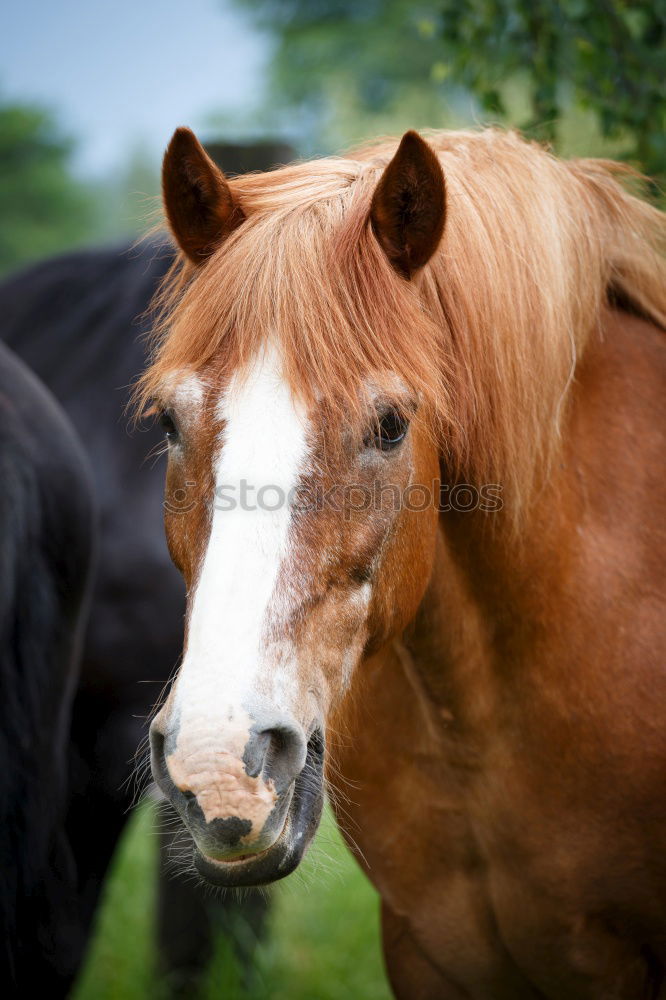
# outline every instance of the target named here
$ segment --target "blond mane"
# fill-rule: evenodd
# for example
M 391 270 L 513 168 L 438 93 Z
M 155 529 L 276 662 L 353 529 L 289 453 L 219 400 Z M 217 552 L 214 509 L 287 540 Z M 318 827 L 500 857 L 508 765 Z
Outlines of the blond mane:
M 618 298 L 666 328 L 666 223 L 662 213 L 628 192 L 618 181 L 631 172 L 617 164 L 592 160 L 563 161 L 512 133 L 486 129 L 479 132 L 432 133 L 425 136 L 440 156 L 447 185 L 447 219 L 441 247 L 411 284 L 394 274 L 368 223 L 370 200 L 381 173 L 397 147 L 394 141 L 364 148 L 344 158 L 328 158 L 236 178 L 230 183 L 247 219 L 199 270 L 179 257 L 157 299 L 158 318 L 152 363 L 136 387 L 140 406 L 159 393 L 174 370 L 201 372 L 213 385 L 226 372 L 245 366 L 269 337 L 279 342 L 293 393 L 329 408 L 329 418 L 361 419 L 365 380 L 381 381 L 397 374 L 423 401 L 447 462 L 469 482 L 501 482 L 514 510 L 520 510 L 556 445 L 576 363 L 598 327 L 608 298 Z

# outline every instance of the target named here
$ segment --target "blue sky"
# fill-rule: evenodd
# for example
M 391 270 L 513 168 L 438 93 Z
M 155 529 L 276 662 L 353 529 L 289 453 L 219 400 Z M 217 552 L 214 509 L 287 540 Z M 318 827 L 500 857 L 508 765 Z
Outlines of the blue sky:
M 5 0 L 0 46 L 0 92 L 2 96 L 37 100 L 56 109 L 64 126 L 79 139 L 76 167 L 81 174 L 100 175 L 126 164 L 129 150 L 141 146 L 157 161 L 175 126 L 183 123 L 203 130 L 208 116 L 219 111 L 240 119 L 262 102 L 269 43 L 228 0 Z

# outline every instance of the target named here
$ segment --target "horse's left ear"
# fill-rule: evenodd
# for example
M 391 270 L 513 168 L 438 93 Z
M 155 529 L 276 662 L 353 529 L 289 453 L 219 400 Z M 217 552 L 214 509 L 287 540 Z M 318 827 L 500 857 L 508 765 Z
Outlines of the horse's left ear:
M 443 233 L 446 210 L 445 180 L 440 163 L 433 149 L 415 131 L 409 131 L 403 136 L 397 151 L 385 170 L 376 188 L 371 204 L 371 221 L 375 234 L 395 269 L 407 279 L 428 261 L 437 248 Z
M 187 128 L 177 128 L 164 155 L 162 174 L 162 189 L 164 206 L 173 235 L 185 254 L 196 264 L 202 264 L 223 241 L 244 219 L 242 211 L 235 202 L 229 185 L 223 173 L 210 158 L 192 131 Z

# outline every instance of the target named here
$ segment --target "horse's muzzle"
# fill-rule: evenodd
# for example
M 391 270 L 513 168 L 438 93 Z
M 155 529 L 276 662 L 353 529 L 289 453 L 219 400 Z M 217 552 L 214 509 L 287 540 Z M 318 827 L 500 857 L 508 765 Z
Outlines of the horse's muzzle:
M 285 877 L 297 868 L 319 825 L 323 803 L 323 761 L 324 745 L 321 733 L 316 732 L 308 743 L 306 765 L 295 781 L 283 830 L 272 846 L 259 854 L 241 857 L 232 862 L 215 861 L 196 850 L 194 860 L 198 872 L 210 883 L 222 887 L 237 887 L 265 885 Z
M 323 767 L 324 741 L 320 730 L 315 730 L 307 743 L 297 727 L 283 726 L 260 730 L 255 727 L 240 759 L 234 759 L 225 751 L 213 753 L 207 745 L 179 757 L 170 750 L 174 739 L 160 731 L 156 721 L 151 727 L 151 761 L 153 776 L 158 786 L 177 811 L 194 839 L 196 868 L 205 879 L 219 886 L 246 886 L 266 884 L 286 876 L 297 867 L 319 823 L 323 800 Z

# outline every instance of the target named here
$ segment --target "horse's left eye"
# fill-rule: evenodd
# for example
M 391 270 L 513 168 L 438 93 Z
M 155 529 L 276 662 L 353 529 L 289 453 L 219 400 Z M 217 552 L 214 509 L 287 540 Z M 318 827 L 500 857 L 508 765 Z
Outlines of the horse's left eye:
M 170 411 L 165 409 L 160 411 L 158 419 L 168 441 L 175 442 L 178 438 L 178 430 L 173 415 Z
M 393 409 L 383 415 L 374 434 L 374 442 L 376 447 L 383 451 L 388 451 L 393 449 L 399 445 L 405 437 L 409 423 L 406 418 Z

